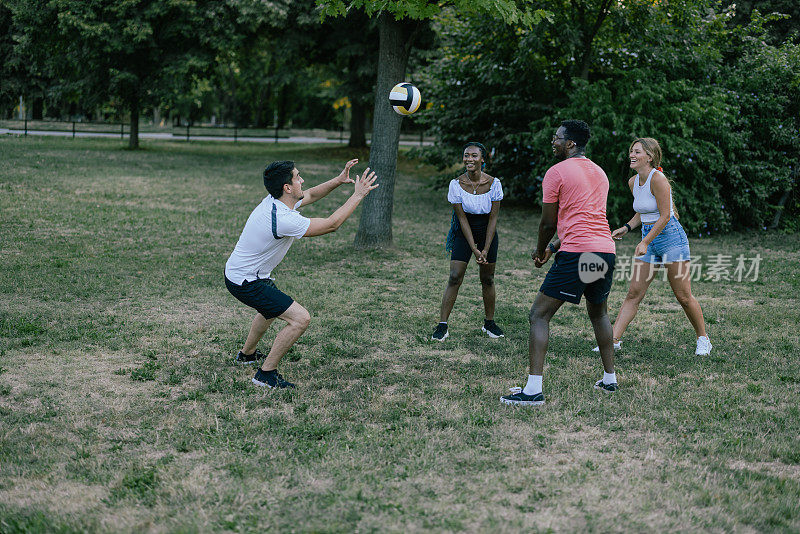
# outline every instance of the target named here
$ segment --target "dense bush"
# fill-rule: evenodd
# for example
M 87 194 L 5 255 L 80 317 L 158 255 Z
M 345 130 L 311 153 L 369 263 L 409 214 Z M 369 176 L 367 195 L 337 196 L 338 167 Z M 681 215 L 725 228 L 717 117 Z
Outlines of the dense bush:
M 800 63 L 797 46 L 787 42 L 779 48 L 764 43 L 764 20 L 756 13 L 748 27 L 732 26 L 731 12 L 713 12 L 714 2 L 687 1 L 666 6 L 632 2 L 609 17 L 604 30 L 596 33 L 591 70 L 581 73 L 577 66 L 573 20 L 564 19 L 531 31 L 520 31 L 480 22 L 445 21 L 440 30 L 446 54 L 429 70 L 425 81 L 434 104 L 425 117 L 441 142 L 423 154 L 430 162 L 457 162 L 462 144 L 468 139 L 482 140 L 496 152 L 490 171 L 504 180 L 504 187 L 512 198 L 533 202 L 539 201 L 538 186 L 547 168 L 554 163 L 549 140 L 561 120 L 575 117 L 588 121 L 594 133 L 587 154 L 605 169 L 611 182 L 608 215 L 612 225 L 628 219 L 632 211 L 627 179 L 630 175 L 627 158 L 629 143 L 636 137 L 656 137 L 664 150 L 664 171 L 673 180 L 675 201 L 687 230 L 695 234 L 770 226 L 781 198 L 784 203 L 783 227 L 797 228 L 798 208 L 790 193 L 796 181 L 800 141 L 798 134 L 800 91 Z M 562 36 L 563 47 L 554 46 Z

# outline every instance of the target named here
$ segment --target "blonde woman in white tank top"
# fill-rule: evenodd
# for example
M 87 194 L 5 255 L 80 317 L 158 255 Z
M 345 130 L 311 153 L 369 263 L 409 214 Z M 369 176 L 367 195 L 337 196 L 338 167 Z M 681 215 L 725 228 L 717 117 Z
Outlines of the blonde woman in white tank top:
M 623 226 L 612 232 L 612 237 L 617 240 L 641 225 L 643 229 L 641 240 L 636 247 L 632 277 L 629 289 L 613 327 L 614 344 L 616 349 L 621 349 L 621 338 L 627 327 L 634 318 L 655 274 L 655 265 L 659 264 L 665 267 L 668 279 L 676 298 L 686 314 L 696 333 L 696 355 L 706 355 L 710 353 L 712 346 L 706 333 L 704 319 L 701 307 L 691 290 L 689 247 L 685 232 L 678 221 L 674 206 L 670 182 L 661 171 L 660 166 L 662 155 L 661 149 L 657 141 L 651 138 L 640 138 L 633 141 L 629 150 L 630 168 L 638 173 L 629 179 L 629 187 L 634 196 L 635 215 Z

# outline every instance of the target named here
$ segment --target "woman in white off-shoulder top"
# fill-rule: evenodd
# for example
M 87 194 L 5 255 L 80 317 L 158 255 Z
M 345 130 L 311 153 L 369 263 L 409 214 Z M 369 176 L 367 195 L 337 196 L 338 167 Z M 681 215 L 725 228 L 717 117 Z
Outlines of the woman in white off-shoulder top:
M 504 333 L 494 321 L 495 301 L 494 273 L 498 247 L 498 238 L 496 230 L 500 202 L 504 196 L 500 180 L 484 173 L 486 150 L 482 143 L 470 142 L 464 147 L 463 156 L 465 172 L 449 183 L 448 200 L 453 206 L 454 213 L 447 241 L 447 250 L 451 252 L 450 273 L 440 309 L 440 321 L 432 336 L 433 340 L 444 341 L 449 335 L 447 321 L 452 310 L 470 258 L 474 256 L 479 266 L 485 315 L 482 331 L 492 338 L 504 337 Z

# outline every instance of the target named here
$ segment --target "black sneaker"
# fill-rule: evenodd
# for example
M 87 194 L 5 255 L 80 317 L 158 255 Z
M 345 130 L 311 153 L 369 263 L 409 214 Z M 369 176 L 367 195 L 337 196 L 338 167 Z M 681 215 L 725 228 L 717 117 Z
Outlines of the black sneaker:
M 248 365 L 265 359 L 267 357 L 257 349 L 256 349 L 254 353 L 247 355 L 240 351 L 239 352 L 234 359 L 234 363 L 242 365 Z
M 284 379 L 281 374 L 278 373 L 277 370 L 265 371 L 259 368 L 256 373 L 252 381 L 255 384 L 262 387 L 275 388 L 296 388 L 295 384 L 289 382 Z
M 523 392 L 521 388 L 512 388 L 512 391 L 517 391 L 510 395 L 502 396 L 500 400 L 504 404 L 509 405 L 532 406 L 544 405 L 545 401 L 544 396 L 542 392 L 532 395 L 528 395 Z
M 433 340 L 440 341 L 444 341 L 448 336 L 449 338 L 449 333 L 447 323 L 442 323 L 440 322 L 437 326 L 431 338 Z
M 481 330 L 486 333 L 487 333 L 490 338 L 499 338 L 504 337 L 504 333 L 496 323 L 492 320 L 485 320 L 484 325 Z
M 597 389 L 603 390 L 607 392 L 616 392 L 618 388 L 618 384 L 616 383 L 605 384 L 602 379 L 594 383 L 594 388 Z

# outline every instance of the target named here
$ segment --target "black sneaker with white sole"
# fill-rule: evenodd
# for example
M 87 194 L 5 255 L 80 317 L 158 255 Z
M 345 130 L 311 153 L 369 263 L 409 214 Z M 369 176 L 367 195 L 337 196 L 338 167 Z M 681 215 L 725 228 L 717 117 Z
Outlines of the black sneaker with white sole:
M 594 383 L 594 388 L 597 389 L 603 390 L 607 392 L 616 392 L 618 388 L 618 384 L 616 383 L 605 384 L 602 379 Z
M 484 332 L 491 338 L 499 338 L 504 337 L 504 333 L 496 323 L 492 320 L 485 320 L 482 330 Z
M 447 323 L 439 322 L 431 338 L 433 340 L 440 341 L 444 341 L 449 335 Z
M 521 391 L 506 396 L 502 396 L 500 400 L 504 404 L 508 405 L 531 406 L 543 405 L 545 402 L 544 396 L 542 392 L 532 395 L 528 395 Z
M 241 365 L 248 365 L 263 360 L 267 357 L 257 349 L 256 349 L 254 353 L 247 355 L 240 351 L 234 358 L 234 363 Z
M 262 387 L 275 388 L 296 388 L 295 384 L 289 382 L 284 379 L 281 374 L 278 373 L 277 370 L 265 371 L 259 368 L 256 373 L 252 381 L 255 384 Z

